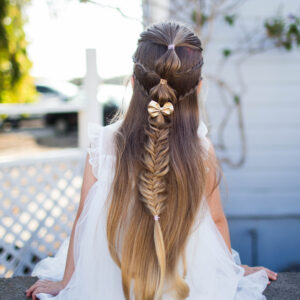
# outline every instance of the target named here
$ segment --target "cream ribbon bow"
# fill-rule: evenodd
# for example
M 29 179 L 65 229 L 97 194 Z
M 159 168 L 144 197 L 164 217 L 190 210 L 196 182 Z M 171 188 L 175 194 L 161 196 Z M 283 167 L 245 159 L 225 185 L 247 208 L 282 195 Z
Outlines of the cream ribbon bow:
M 161 113 L 166 116 L 173 114 L 174 108 L 171 102 L 167 102 L 161 107 L 157 101 L 151 100 L 148 105 L 148 112 L 152 118 L 156 117 Z

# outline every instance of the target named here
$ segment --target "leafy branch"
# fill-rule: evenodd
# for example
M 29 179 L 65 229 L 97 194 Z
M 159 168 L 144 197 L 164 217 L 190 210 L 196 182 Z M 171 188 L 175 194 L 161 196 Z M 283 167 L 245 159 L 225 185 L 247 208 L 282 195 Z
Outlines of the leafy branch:
M 247 149 L 244 121 L 242 110 L 243 98 L 247 90 L 247 85 L 243 77 L 242 66 L 247 60 L 255 55 L 274 49 L 289 51 L 300 47 L 300 21 L 298 16 L 290 14 L 287 18 L 279 15 L 269 18 L 253 28 L 244 25 L 237 14 L 237 9 L 246 2 L 244 1 L 214 0 L 210 1 L 206 0 L 189 0 L 184 2 L 182 1 L 174 1 L 172 9 L 172 14 L 173 18 L 184 22 L 186 17 L 190 15 L 193 28 L 199 35 L 205 49 L 214 37 L 214 31 L 216 23 L 222 22 L 234 30 L 239 30 L 240 34 L 235 47 L 227 47 L 222 49 L 217 71 L 212 74 L 206 74 L 206 78 L 215 85 L 219 93 L 219 97 L 224 108 L 225 112 L 217 130 L 217 135 L 216 148 L 218 148 L 223 156 L 220 160 L 232 167 L 239 167 L 245 162 Z M 238 127 L 241 144 L 240 153 L 240 157 L 235 161 L 226 154 L 227 148 L 224 133 L 229 121 L 235 112 L 238 118 Z M 230 85 L 222 75 L 222 70 L 229 62 L 234 65 L 238 85 L 234 87 Z
M 32 77 L 29 74 L 32 64 L 27 55 L 27 43 L 23 27 L 25 20 L 22 10 L 24 6 L 28 4 L 28 0 L 9 1 L 5 0 L 0 0 L 0 103 L 33 102 L 36 98 L 36 93 Z
M 106 8 L 115 10 L 123 17 L 129 20 L 135 21 L 139 23 L 143 24 L 143 21 L 141 19 L 135 18 L 124 13 L 122 9 L 120 7 L 114 6 L 107 4 L 104 3 L 100 1 L 88 0 L 78 0 L 82 3 L 89 3 L 102 7 L 102 8 Z

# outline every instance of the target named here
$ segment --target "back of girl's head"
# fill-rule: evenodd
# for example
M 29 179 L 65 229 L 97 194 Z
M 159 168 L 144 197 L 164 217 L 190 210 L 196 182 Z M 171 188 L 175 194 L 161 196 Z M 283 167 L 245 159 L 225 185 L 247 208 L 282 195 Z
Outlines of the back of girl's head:
M 160 78 L 168 79 L 168 85 L 178 92 L 177 98 L 182 98 L 188 92 L 196 87 L 200 77 L 201 66 L 203 62 L 202 57 L 202 50 L 199 38 L 191 31 L 188 28 L 176 23 L 169 22 L 154 25 L 142 33 L 139 42 L 138 47 L 134 55 L 133 59 L 135 63 L 134 71 L 134 75 L 148 92 L 154 86 L 159 83 Z M 177 99 L 171 99 L 175 101 Z
M 186 271 L 185 250 L 188 239 L 203 197 L 205 185 L 204 156 L 203 150 L 197 134 L 199 123 L 199 112 L 196 89 L 201 78 L 201 67 L 203 63 L 201 43 L 198 37 L 187 27 L 173 22 L 164 22 L 151 26 L 141 34 L 136 52 L 133 57 L 134 63 L 133 77 L 134 81 L 133 95 L 124 119 L 115 137 L 116 155 L 116 170 L 112 187 L 107 223 L 107 235 L 110 253 L 122 272 L 123 289 L 125 298 L 130 300 L 133 295 L 137 299 L 160 299 L 167 281 L 178 300 L 188 298 L 189 288 L 184 279 Z M 178 267 L 182 260 L 184 272 L 180 275 Z

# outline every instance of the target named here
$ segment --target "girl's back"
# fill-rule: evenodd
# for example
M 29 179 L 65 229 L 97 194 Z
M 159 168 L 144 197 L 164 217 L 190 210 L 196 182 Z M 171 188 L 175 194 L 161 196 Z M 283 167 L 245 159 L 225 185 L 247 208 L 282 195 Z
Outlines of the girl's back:
M 89 136 L 91 143 L 89 150 L 91 163 L 95 177 L 98 179 L 87 195 L 84 208 L 77 223 L 74 244 L 74 250 L 75 270 L 67 286 L 55 297 L 43 293 L 39 294 L 39 299 L 61 299 L 65 300 L 88 299 L 102 299 L 119 300 L 124 298 L 122 287 L 122 280 L 120 270 L 112 259 L 108 248 L 105 228 L 106 224 L 107 206 L 105 206 L 106 197 L 113 179 L 113 170 L 115 163 L 115 157 L 112 150 L 114 133 L 121 124 L 121 120 L 104 128 L 96 123 L 89 123 Z M 186 252 L 187 264 L 187 271 L 186 281 L 190 289 L 190 294 L 187 299 L 195 300 L 202 299 L 206 300 L 249 299 L 264 299 L 261 294 L 268 281 L 264 271 L 254 273 L 250 276 L 243 276 L 245 270 L 236 264 L 239 255 L 233 250 L 234 254 L 237 254 L 236 261 L 230 253 L 212 218 L 205 201 L 203 201 L 203 205 L 199 211 L 199 215 L 188 241 Z M 69 238 L 67 238 L 54 258 L 46 258 L 36 265 L 32 275 L 40 278 L 54 280 L 61 280 L 63 276 L 69 242 Z M 205 135 L 207 130 L 203 122 L 199 124 L 198 133 L 204 146 L 208 150 L 208 143 Z M 164 294 L 162 300 L 175 299 L 171 294 Z M 166 291 L 169 285 L 166 281 L 165 287 Z M 182 264 L 178 267 L 182 272 Z
M 200 119 L 197 94 L 201 81 L 201 68 L 203 63 L 201 43 L 198 37 L 186 27 L 172 22 L 165 22 L 152 26 L 142 33 L 134 56 L 133 95 L 125 117 L 105 128 L 90 122 L 88 134 L 91 142 L 88 155 L 95 182 L 89 190 L 75 228 L 73 245 L 75 269 L 67 284 L 54 299 L 108 299 L 112 300 L 127 299 L 147 300 L 170 299 L 214 300 L 239 299 L 264 299 L 262 292 L 268 283 L 268 277 L 264 269 L 244 277 L 244 269 L 235 262 L 229 248 L 215 224 L 207 199 L 212 197 L 217 188 L 217 171 L 212 147 L 206 138 L 206 127 Z M 53 262 L 58 262 L 56 278 L 61 280 L 67 253 L 68 239 Z M 49 262 L 45 260 L 38 264 L 32 275 L 53 277 L 48 268 Z M 48 294 L 41 294 L 40 299 L 50 299 Z

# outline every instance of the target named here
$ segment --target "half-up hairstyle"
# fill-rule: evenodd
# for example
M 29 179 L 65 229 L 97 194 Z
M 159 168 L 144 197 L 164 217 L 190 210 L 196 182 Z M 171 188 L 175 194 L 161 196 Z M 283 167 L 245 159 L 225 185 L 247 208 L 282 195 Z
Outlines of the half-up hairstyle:
M 204 152 L 197 133 L 199 122 L 199 112 L 196 89 L 201 78 L 201 67 L 203 63 L 201 43 L 198 37 L 187 27 L 173 22 L 164 22 L 153 25 L 141 34 L 136 51 L 133 57 L 134 65 L 133 73 L 134 83 L 133 95 L 124 119 L 115 136 L 116 160 L 116 171 L 112 185 L 107 222 L 107 236 L 109 248 L 112 257 L 121 270 L 124 295 L 126 299 L 147 300 L 160 300 L 166 288 L 172 291 L 176 299 L 186 299 L 189 294 L 189 288 L 184 279 L 186 273 L 185 248 L 204 194 L 205 182 Z M 179 264 L 183 263 L 183 275 L 179 271 Z

